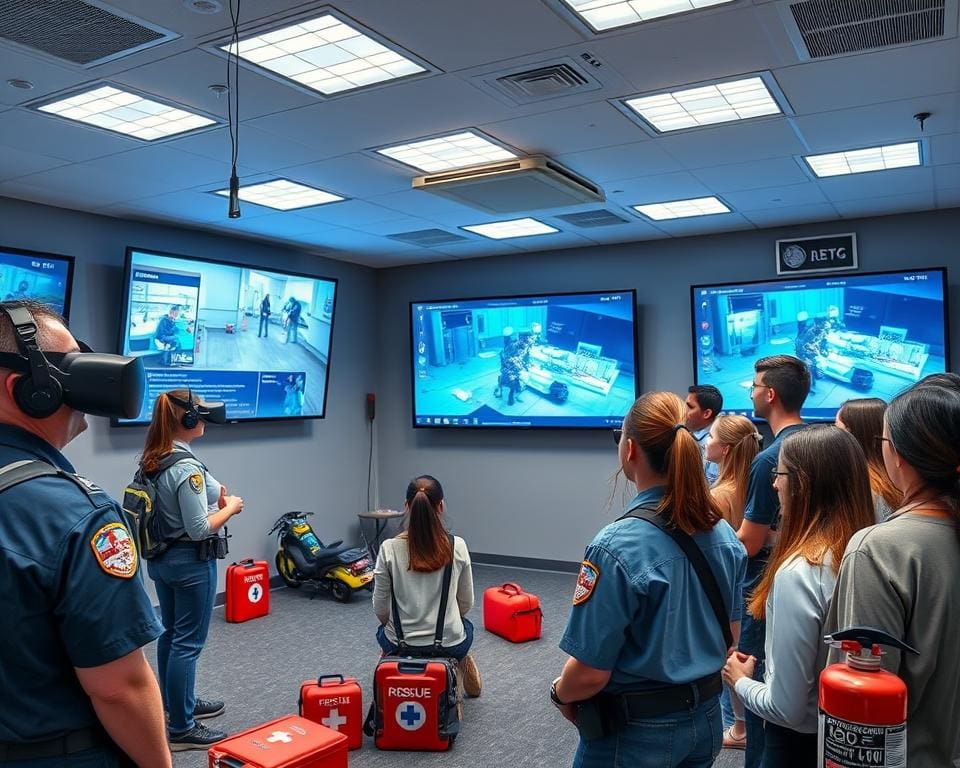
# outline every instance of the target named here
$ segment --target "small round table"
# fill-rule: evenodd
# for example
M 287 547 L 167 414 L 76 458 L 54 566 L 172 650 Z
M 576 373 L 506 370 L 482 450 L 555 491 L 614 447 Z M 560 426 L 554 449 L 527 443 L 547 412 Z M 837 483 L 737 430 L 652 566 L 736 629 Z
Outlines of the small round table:
M 359 512 L 358 514 L 361 536 L 364 543 L 374 560 L 376 560 L 382 540 L 386 537 L 387 529 L 390 521 L 399 519 L 404 517 L 405 513 L 400 511 L 389 509 L 380 509 L 369 511 Z M 372 540 L 368 540 L 364 532 L 364 520 L 374 520 L 374 532 Z

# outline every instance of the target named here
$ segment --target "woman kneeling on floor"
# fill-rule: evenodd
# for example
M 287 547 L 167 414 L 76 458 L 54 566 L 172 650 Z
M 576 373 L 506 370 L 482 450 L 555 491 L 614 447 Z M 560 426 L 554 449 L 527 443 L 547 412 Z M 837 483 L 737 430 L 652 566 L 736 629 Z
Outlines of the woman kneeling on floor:
M 423 475 L 411 480 L 406 492 L 407 527 L 403 533 L 384 542 L 379 552 L 375 570 L 374 610 L 381 624 L 377 631 L 377 640 L 385 655 L 394 655 L 400 649 L 392 615 L 391 596 L 396 598 L 404 642 L 414 653 L 422 647 L 423 655 L 436 655 L 433 643 L 436 630 L 444 569 L 452 562 L 452 569 L 442 641 L 441 654 L 459 660 L 465 695 L 476 697 L 481 693 L 481 678 L 475 662 L 469 651 L 473 641 L 474 627 L 466 617 L 474 602 L 473 581 L 469 552 L 463 538 L 448 535 L 443 523 L 445 508 L 442 486 L 433 476 Z

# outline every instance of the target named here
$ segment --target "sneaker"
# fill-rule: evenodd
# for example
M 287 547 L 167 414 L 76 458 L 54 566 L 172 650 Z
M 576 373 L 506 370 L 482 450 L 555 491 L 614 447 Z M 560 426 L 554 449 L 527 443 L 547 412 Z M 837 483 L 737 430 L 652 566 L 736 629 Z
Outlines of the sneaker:
M 474 698 L 480 696 L 482 687 L 481 678 L 477 665 L 472 655 L 468 653 L 460 663 L 463 679 L 463 688 L 466 695 Z
M 195 720 L 199 720 L 217 717 L 225 712 L 225 704 L 221 701 L 209 701 L 201 699 L 196 699 L 193 715 Z
M 207 728 L 202 723 L 196 723 L 194 727 L 182 734 L 168 736 L 169 745 L 172 752 L 190 750 L 203 750 L 228 737 L 226 732 Z

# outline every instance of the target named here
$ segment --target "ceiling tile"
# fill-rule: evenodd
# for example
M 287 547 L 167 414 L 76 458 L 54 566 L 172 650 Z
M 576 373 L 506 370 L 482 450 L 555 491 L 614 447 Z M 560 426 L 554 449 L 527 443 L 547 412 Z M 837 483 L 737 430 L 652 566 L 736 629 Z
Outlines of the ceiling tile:
M 741 212 L 791 206 L 827 203 L 827 198 L 816 184 L 808 181 L 806 183 L 737 192 L 729 192 L 724 194 L 723 199 L 734 209 Z
M 852 199 L 833 202 L 834 206 L 844 218 L 850 218 L 885 215 L 911 211 L 935 209 L 934 193 L 930 191 L 864 199 Z
M 671 156 L 658 147 L 656 142 L 649 140 L 598 149 L 560 155 L 553 159 L 598 184 L 618 180 L 682 170 L 682 166 Z
M 284 168 L 308 163 L 316 159 L 316 150 L 290 140 L 279 141 L 276 136 L 244 124 L 240 127 L 238 147 L 238 161 L 243 165 L 258 172 L 269 172 Z M 229 131 L 225 125 L 221 127 L 172 140 L 169 144 L 180 150 L 204 157 L 229 162 L 231 150 Z
M 728 193 L 774 186 L 797 184 L 809 181 L 809 177 L 802 170 L 793 157 L 782 157 L 737 164 L 719 166 L 695 170 L 693 175 L 716 193 Z
M 694 169 L 738 163 L 747 163 L 766 158 L 778 158 L 803 153 L 805 148 L 786 118 L 779 117 L 749 122 L 714 126 L 661 137 L 656 140 L 659 146 L 674 157 L 687 169 Z
M 0 86 L 0 105 L 14 105 L 36 100 L 82 83 L 89 79 L 89 74 L 83 70 L 75 71 L 65 66 L 59 66 L 38 56 L 29 54 L 4 41 L 0 45 L 0 72 L 3 76 Z M 17 89 L 6 84 L 7 79 L 23 79 L 32 83 L 34 88 L 27 90 Z
M 732 213 L 659 221 L 655 223 L 657 227 L 672 236 L 677 237 L 754 228 L 753 224 L 746 218 L 738 213 Z
M 129 150 L 143 145 L 141 141 L 121 135 L 23 108 L 19 108 L 4 113 L 0 133 L 0 144 L 52 157 L 78 162 Z
M 828 199 L 835 202 L 843 200 L 860 200 L 872 197 L 887 197 L 898 194 L 928 193 L 933 191 L 933 169 L 926 167 L 913 167 L 819 179 L 817 183 Z
M 0 181 L 24 176 L 66 164 L 65 160 L 49 157 L 23 150 L 4 146 L 0 146 Z M 0 122 L 4 119 L 0 116 Z
M 948 165 L 936 166 L 933 170 L 935 183 L 937 190 L 942 190 L 956 187 L 960 187 L 960 163 Z
M 956 187 L 937 191 L 936 195 L 937 205 L 938 208 L 949 208 L 960 207 L 960 186 Z M 960 215 L 960 209 L 956 212 Z
M 678 172 L 632 179 L 622 179 L 613 184 L 608 185 L 608 199 L 628 208 L 633 205 L 697 198 L 712 195 L 711 190 L 690 173 Z
M 313 234 L 329 231 L 335 227 L 298 215 L 293 212 L 270 212 L 266 215 L 253 217 L 246 216 L 248 209 L 259 207 L 241 201 L 241 210 L 244 214 L 238 219 L 234 220 L 230 223 L 234 228 L 243 232 L 282 237 L 289 239 L 295 239 L 299 236 L 306 234 Z
M 329 223 L 339 226 L 348 227 L 403 218 L 402 214 L 387 208 L 360 200 L 347 200 L 345 201 L 300 210 L 299 215 L 318 221 Z
M 153 214 L 174 220 L 214 222 L 227 218 L 228 202 L 225 198 L 209 193 L 196 190 L 183 190 L 183 191 L 116 202 L 105 208 L 106 212 L 116 216 Z M 272 212 L 264 207 L 242 203 L 242 218 L 251 218 L 268 215 Z
M 766 228 L 833 220 L 840 218 L 836 210 L 829 202 L 819 204 L 786 206 L 761 210 L 744 211 L 743 216 L 758 227 Z
M 415 171 L 404 171 L 401 167 L 381 161 L 362 153 L 354 153 L 347 155 L 318 162 L 284 168 L 282 174 L 298 181 L 327 189 L 352 198 L 367 198 L 410 189 Z
M 478 215 L 475 210 L 437 195 L 418 189 L 408 189 L 404 191 L 371 197 L 369 201 L 400 213 L 436 221 L 445 220 L 461 221 L 464 217 Z

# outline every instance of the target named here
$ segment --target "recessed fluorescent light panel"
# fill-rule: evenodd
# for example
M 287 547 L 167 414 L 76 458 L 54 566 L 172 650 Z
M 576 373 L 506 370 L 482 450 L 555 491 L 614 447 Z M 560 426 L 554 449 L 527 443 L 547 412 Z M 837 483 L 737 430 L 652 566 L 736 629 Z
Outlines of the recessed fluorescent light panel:
M 279 210 L 286 211 L 316 206 L 343 200 L 346 198 L 325 191 L 284 179 L 277 179 L 271 181 L 239 187 L 239 197 L 243 201 Z M 218 195 L 229 197 L 229 189 L 215 191 Z
M 782 113 L 782 109 L 773 96 L 762 78 L 757 76 L 641 97 L 627 99 L 622 102 L 657 131 L 661 133 Z
M 467 167 L 516 158 L 516 154 L 505 149 L 473 131 L 467 131 L 459 133 L 378 149 L 377 152 L 416 169 L 429 173 Z
M 803 156 L 805 160 L 816 175 L 821 178 L 905 167 L 917 166 L 921 165 L 921 157 L 919 141 L 900 144 L 888 145 L 819 155 Z
M 210 118 L 109 86 L 102 86 L 97 88 L 37 107 L 40 111 L 142 140 L 149 141 L 165 138 L 215 124 Z
M 562 1 L 591 27 L 598 32 L 652 20 L 658 18 L 729 3 L 733 0 L 564 0 Z
M 532 218 L 517 219 L 478 225 L 465 226 L 461 228 L 495 240 L 555 233 L 559 230 Z
M 331 95 L 427 71 L 424 67 L 374 39 L 356 27 L 327 12 L 320 16 L 239 41 L 238 56 L 245 61 L 268 70 L 325 95 Z M 232 51 L 232 45 L 224 45 L 221 50 Z
M 717 198 L 709 197 L 633 206 L 636 211 L 656 221 L 700 216 L 725 213 L 729 213 L 730 209 Z

